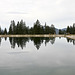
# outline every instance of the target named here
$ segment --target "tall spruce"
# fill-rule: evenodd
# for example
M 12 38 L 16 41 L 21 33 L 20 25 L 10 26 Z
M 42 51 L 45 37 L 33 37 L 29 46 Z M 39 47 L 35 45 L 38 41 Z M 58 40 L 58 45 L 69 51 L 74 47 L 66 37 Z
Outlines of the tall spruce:
M 26 34 L 26 26 L 25 21 L 24 23 L 22 19 L 20 22 L 19 30 L 20 34 Z
M 16 30 L 15 21 L 14 20 L 12 21 L 11 22 L 9 29 L 9 34 L 16 34 Z
M 1 34 L 1 26 L 0 28 L 0 36 Z
M 18 20 L 16 28 L 16 34 L 20 34 L 19 29 L 20 31 L 20 24 Z
M 49 33 L 54 34 L 55 34 L 55 28 L 53 24 L 52 24 L 50 28 L 50 30 L 51 32 Z
M 34 24 L 33 31 L 34 29 L 34 33 L 32 34 L 40 34 L 41 30 L 40 29 L 41 25 L 39 20 L 37 20 Z
M 73 34 L 75 34 L 75 24 L 74 22 L 73 26 L 67 26 L 67 28 L 66 33 Z
M 9 34 L 54 34 L 55 32 L 55 28 L 53 24 L 50 26 L 46 25 L 46 24 L 45 22 L 45 26 L 41 25 L 39 20 L 37 19 L 38 20 L 34 23 L 33 27 L 29 28 L 29 25 L 27 28 L 26 23 L 22 20 L 17 22 L 17 25 L 16 25 L 14 20 L 12 21 L 11 22 L 9 29 Z
M 7 33 L 7 29 L 5 27 L 4 31 L 4 35 L 8 34 Z
M 75 34 L 75 22 L 73 25 L 73 34 Z
M 68 25 L 67 28 L 67 30 L 66 31 L 68 35 L 70 32 L 69 33 L 70 29 Z

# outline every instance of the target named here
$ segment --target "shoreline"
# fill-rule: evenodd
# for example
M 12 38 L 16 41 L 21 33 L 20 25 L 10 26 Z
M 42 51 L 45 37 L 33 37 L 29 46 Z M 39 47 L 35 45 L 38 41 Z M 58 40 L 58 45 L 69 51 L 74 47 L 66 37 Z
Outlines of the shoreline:
M 63 37 L 73 39 L 75 39 L 75 35 L 57 35 L 53 34 L 55 35 L 45 34 L 43 35 L 0 35 L 0 37 Z

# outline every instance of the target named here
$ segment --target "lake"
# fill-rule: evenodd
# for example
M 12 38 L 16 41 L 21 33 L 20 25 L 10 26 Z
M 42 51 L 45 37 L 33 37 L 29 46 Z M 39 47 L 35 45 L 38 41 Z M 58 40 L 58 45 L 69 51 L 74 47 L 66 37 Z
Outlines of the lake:
M 47 38 L 42 37 L 40 38 L 24 38 L 20 37 L 22 38 L 0 38 L 0 75 L 75 75 L 75 40 L 70 39 L 66 38 L 51 38 L 53 37 Z

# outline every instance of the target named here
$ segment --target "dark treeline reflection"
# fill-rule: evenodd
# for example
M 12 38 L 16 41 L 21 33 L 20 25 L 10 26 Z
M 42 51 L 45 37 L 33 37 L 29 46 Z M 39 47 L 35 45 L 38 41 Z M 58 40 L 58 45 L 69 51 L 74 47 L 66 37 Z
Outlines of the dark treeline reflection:
M 44 43 L 46 47 L 47 43 L 51 42 L 49 43 L 54 44 L 55 40 L 55 38 L 53 37 L 45 37 L 47 38 L 43 37 L 39 38 L 41 37 L 33 37 L 27 38 L 29 37 L 25 38 L 27 37 L 16 37 L 18 38 L 13 37 L 9 37 L 9 41 L 11 46 L 11 48 L 15 48 L 16 46 L 17 44 L 17 46 L 22 48 L 22 50 L 25 46 L 26 48 L 26 43 L 32 41 L 34 45 L 37 49 L 38 51 L 42 43 L 43 44 Z M 2 39 L 4 38 L 0 38 L 0 45 L 1 43 L 1 39 Z M 5 38 L 5 42 L 7 40 L 6 36 Z
M 48 38 L 50 37 L 48 37 L 44 38 L 46 37 L 37 38 L 39 37 L 34 37 L 29 39 L 32 41 L 33 41 L 36 48 L 39 49 L 42 43 L 44 42 L 45 43 L 45 47 L 47 43 L 50 42 L 52 43 L 50 44 L 54 44 L 55 40 L 55 38 L 53 37 Z
M 36 37 L 26 38 L 23 37 L 15 38 L 10 37 L 9 39 L 11 46 L 11 48 L 15 48 L 15 47 L 17 43 L 17 46 L 22 48 L 23 50 L 23 47 L 26 47 L 26 43 L 29 42 L 30 39 L 34 44 L 34 45 L 37 49 L 38 50 L 43 42 L 45 42 L 45 46 L 50 40 L 51 44 L 54 44 L 55 40 L 55 38 L 51 37 L 53 38 L 46 38 L 42 37 L 40 38 Z
M 75 40 L 68 38 L 67 39 L 68 44 L 69 43 L 73 43 L 74 46 L 75 44 Z
M 48 42 L 49 44 L 49 42 L 53 45 L 55 42 L 55 38 L 53 37 L 40 37 L 42 38 L 38 37 L 40 38 L 36 37 L 29 37 L 31 38 L 25 37 L 16 37 L 18 38 L 13 37 L 9 37 L 9 41 L 11 46 L 11 48 L 15 48 L 16 46 L 16 45 L 21 48 L 24 49 L 22 48 L 26 47 L 26 43 L 32 41 L 34 45 L 37 49 L 38 51 L 42 43 L 43 44 L 44 43 L 46 47 Z M 74 40 L 67 38 L 66 38 L 68 43 L 73 43 L 74 46 L 75 44 L 75 40 Z M 1 42 L 3 38 L 0 38 L 0 44 L 1 46 Z M 7 40 L 6 36 L 5 39 L 4 37 L 5 41 Z
M 1 37 L 0 39 L 0 46 L 1 44 Z
M 15 48 L 16 43 L 17 45 L 17 46 L 22 48 L 23 50 L 23 47 L 26 47 L 26 44 L 29 40 L 29 38 L 23 38 L 25 37 L 19 38 L 21 37 L 17 38 L 13 37 L 14 38 L 10 37 L 9 39 L 11 46 L 11 48 Z

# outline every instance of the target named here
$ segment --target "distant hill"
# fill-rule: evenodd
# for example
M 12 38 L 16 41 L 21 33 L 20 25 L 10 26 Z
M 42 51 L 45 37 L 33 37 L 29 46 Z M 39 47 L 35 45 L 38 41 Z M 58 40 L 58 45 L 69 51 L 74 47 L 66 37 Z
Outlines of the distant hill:
M 64 31 L 65 30 L 66 32 L 67 28 L 64 28 L 60 30 Z
M 57 28 L 55 28 L 56 34 L 59 34 L 59 29 Z M 68 28 L 64 28 L 60 30 L 65 31 L 68 30 L 66 29 Z
M 59 34 L 59 29 L 55 28 L 56 34 Z

